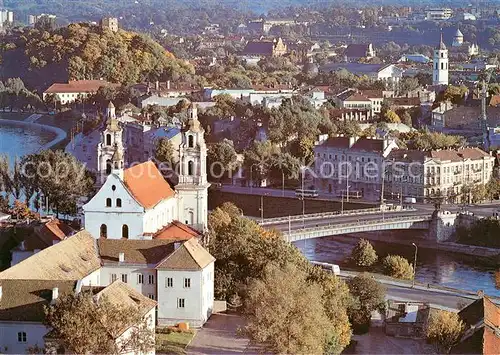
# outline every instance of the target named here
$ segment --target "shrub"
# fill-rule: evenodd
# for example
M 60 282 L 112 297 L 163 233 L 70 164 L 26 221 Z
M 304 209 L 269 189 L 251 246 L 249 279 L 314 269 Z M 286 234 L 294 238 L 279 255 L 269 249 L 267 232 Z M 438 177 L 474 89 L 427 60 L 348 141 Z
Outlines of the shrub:
M 372 265 L 377 262 L 378 258 L 375 250 L 369 241 L 364 239 L 360 239 L 352 251 L 351 258 L 355 264 L 355 265 L 363 267 L 368 267 Z
M 413 278 L 413 268 L 406 259 L 398 255 L 389 255 L 383 259 L 383 263 L 384 273 L 392 277 L 401 279 L 405 279 L 409 280 Z

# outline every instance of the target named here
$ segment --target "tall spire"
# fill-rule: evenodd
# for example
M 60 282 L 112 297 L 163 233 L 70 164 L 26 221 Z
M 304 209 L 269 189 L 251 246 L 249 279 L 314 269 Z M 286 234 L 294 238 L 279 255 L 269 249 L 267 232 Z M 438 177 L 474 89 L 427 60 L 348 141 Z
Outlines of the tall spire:
M 440 36 L 440 40 L 439 49 L 441 50 L 445 50 L 447 49 L 444 43 L 443 38 L 443 33 L 441 32 Z

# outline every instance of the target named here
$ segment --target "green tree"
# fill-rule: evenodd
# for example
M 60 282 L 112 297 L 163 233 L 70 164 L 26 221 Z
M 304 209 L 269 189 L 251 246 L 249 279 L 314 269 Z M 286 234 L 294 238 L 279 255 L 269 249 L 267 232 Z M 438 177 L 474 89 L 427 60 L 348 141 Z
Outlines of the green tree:
M 214 175 L 219 179 L 228 174 L 234 170 L 237 159 L 237 155 L 233 145 L 232 141 L 225 139 L 214 144 L 209 147 L 207 157 L 208 167 L 208 171 L 212 176 Z
M 389 110 L 386 111 L 383 117 L 384 121 L 388 123 L 401 123 L 401 120 L 397 113 L 389 109 Z
M 81 353 L 111 353 L 115 354 L 126 353 L 131 351 L 143 353 L 149 352 L 154 346 L 154 331 L 147 325 L 152 319 L 144 319 L 140 310 L 134 306 L 117 305 L 111 302 L 104 294 L 97 303 L 92 291 L 83 291 L 76 295 L 69 293 L 60 295 L 55 304 L 45 308 L 45 314 L 44 325 L 49 328 L 54 339 L 58 339 L 68 352 Z M 127 329 L 129 336 L 126 341 L 116 342 Z
M 354 328 L 358 330 L 366 330 L 370 322 L 372 312 L 376 310 L 382 312 L 385 308 L 385 296 L 386 290 L 381 284 L 371 277 L 361 275 L 353 278 L 347 283 L 354 300 L 353 304 L 349 308 L 349 317 Z
M 155 157 L 159 162 L 164 163 L 173 164 L 175 152 L 175 148 L 173 146 L 172 142 L 167 138 L 160 138 L 156 143 L 155 153 Z
M 377 262 L 378 258 L 375 250 L 369 241 L 361 238 L 353 249 L 351 253 L 351 258 L 355 264 L 355 265 L 363 267 L 367 267 L 371 266 Z
M 250 284 L 246 306 L 248 323 L 245 329 L 246 333 L 254 340 L 262 344 L 267 350 L 277 353 L 289 353 L 294 354 L 298 353 L 319 354 L 323 353 L 332 328 L 322 305 L 322 290 L 319 285 L 307 282 L 307 274 L 299 269 L 294 265 L 288 263 L 282 266 L 274 264 L 270 264 L 265 267 L 262 279 L 255 280 Z
M 409 280 L 413 278 L 413 267 L 409 264 L 408 260 L 398 255 L 388 255 L 383 259 L 383 263 L 384 273 L 392 277 L 401 279 L 405 279 Z
M 431 313 L 426 330 L 426 335 L 427 339 L 430 343 L 434 344 L 438 353 L 449 353 L 450 349 L 459 342 L 465 328 L 464 324 L 457 313 L 450 312 L 442 310 L 437 310 Z

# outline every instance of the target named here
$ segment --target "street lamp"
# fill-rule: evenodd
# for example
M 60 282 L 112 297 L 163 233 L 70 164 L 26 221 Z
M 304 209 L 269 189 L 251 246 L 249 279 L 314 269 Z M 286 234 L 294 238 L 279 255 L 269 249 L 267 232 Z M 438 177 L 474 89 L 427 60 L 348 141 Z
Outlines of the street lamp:
M 344 197 L 343 199 L 344 195 L 342 191 L 341 198 L 341 214 L 343 214 L 344 210 Z M 346 189 L 347 193 L 348 196 L 348 190 L 349 192 L 350 185 L 347 185 Z M 348 203 L 348 200 L 347 201 Z
M 416 244 L 414 243 L 411 244 L 415 247 L 414 261 L 413 268 L 414 275 L 413 273 L 412 287 L 416 286 L 415 285 L 416 268 L 417 254 L 418 248 Z
M 301 188 L 302 194 L 301 192 L 302 208 L 302 212 L 303 230 L 305 227 L 305 206 L 304 187 L 304 171 L 305 167 L 303 166 L 302 165 L 300 169 L 301 171 Z
M 258 166 L 260 164 L 252 164 L 250 168 L 250 191 L 251 195 L 253 191 L 253 168 L 254 166 Z
M 263 223 L 264 219 L 264 196 L 267 196 L 268 194 L 269 193 L 265 193 L 261 195 L 260 207 L 261 215 L 261 220 Z

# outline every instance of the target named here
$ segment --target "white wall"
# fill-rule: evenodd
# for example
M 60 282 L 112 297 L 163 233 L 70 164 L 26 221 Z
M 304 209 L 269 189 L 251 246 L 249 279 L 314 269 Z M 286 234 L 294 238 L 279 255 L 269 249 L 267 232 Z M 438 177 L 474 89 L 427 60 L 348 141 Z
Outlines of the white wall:
M 2 321 L 0 324 L 0 352 L 14 354 L 27 353 L 26 349 L 31 346 L 31 347 L 37 345 L 40 347 L 44 346 L 43 336 L 48 332 L 47 328 L 41 323 L 29 322 L 12 322 Z M 18 332 L 26 332 L 26 343 L 18 343 Z
M 143 229 L 144 233 L 152 233 L 156 232 L 168 224 L 174 219 L 178 219 L 177 207 L 177 203 L 176 198 L 170 198 L 160 202 L 153 208 L 146 211 L 144 215 L 143 224 Z
M 205 188 L 204 186 L 198 188 L 198 190 L 194 190 L 193 187 L 186 189 L 181 186 L 177 186 L 177 190 L 179 194 L 179 198 L 178 219 L 183 223 L 190 225 L 194 228 L 200 230 L 204 230 L 207 225 L 208 209 L 208 184 Z
M 101 270 L 103 269 L 98 269 L 93 272 L 85 277 L 81 280 L 81 284 L 85 286 L 100 286 L 102 285 L 101 280 Z
M 114 174 L 108 176 L 107 180 L 95 196 L 83 207 L 85 215 L 85 228 L 94 238 L 100 238 L 100 230 L 101 224 L 107 224 L 107 236 L 111 239 L 118 239 L 122 238 L 122 227 L 126 224 L 129 230 L 129 239 L 135 239 L 143 234 L 143 223 L 144 209 L 133 197 L 128 191 L 121 180 Z M 122 207 L 116 207 L 116 202 L 119 197 L 122 202 Z M 111 207 L 106 207 L 106 202 L 107 198 L 111 198 Z M 116 190 L 111 189 L 114 185 Z
M 205 323 L 213 312 L 214 304 L 214 262 L 213 262 L 202 270 L 202 290 L 200 296 L 202 299 L 202 315 Z
M 202 289 L 202 271 L 184 271 L 158 270 L 158 324 L 167 325 L 173 325 L 183 321 L 187 322 L 192 326 L 197 327 L 201 326 L 205 322 L 206 318 L 203 314 L 202 303 L 203 296 Z M 178 298 L 185 299 L 185 308 L 177 308 Z M 184 278 L 190 278 L 191 288 L 184 288 Z M 173 287 L 166 287 L 168 277 L 173 278 Z
M 122 280 L 122 274 L 127 274 L 127 285 L 146 296 L 153 295 L 156 301 L 156 283 L 157 285 L 156 271 L 153 265 L 145 266 L 147 265 L 106 265 L 101 268 L 101 286 L 106 286 L 112 283 L 111 277 L 112 274 L 116 274 L 117 280 Z M 141 285 L 138 281 L 139 279 L 138 274 L 143 274 L 143 282 Z M 149 282 L 149 275 L 154 276 L 152 285 Z

